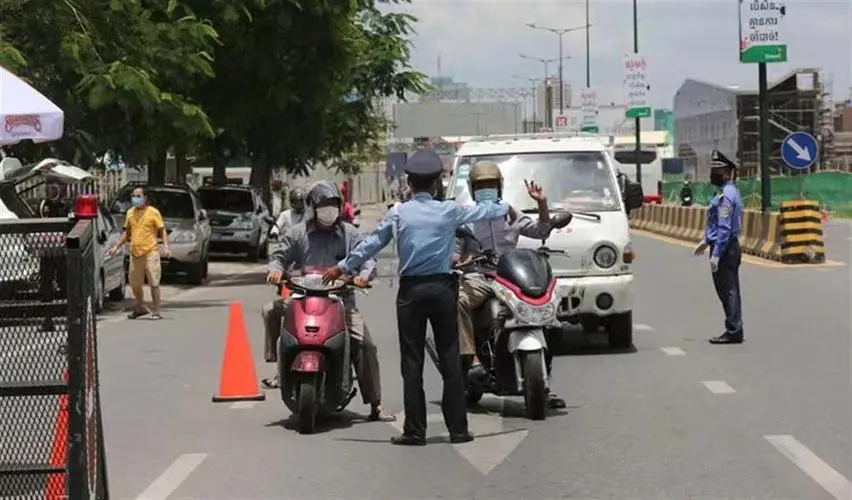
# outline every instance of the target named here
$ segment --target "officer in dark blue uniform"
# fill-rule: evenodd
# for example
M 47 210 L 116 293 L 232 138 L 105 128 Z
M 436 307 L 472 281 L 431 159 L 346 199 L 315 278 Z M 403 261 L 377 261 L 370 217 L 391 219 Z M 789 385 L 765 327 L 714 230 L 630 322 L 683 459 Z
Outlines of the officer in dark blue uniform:
M 741 195 L 734 184 L 736 165 L 719 151 L 715 149 L 711 154 L 711 165 L 710 182 L 719 190 L 719 194 L 713 198 L 708 208 L 705 235 L 704 239 L 695 250 L 695 255 L 701 255 L 710 247 L 710 264 L 715 288 L 725 314 L 725 332 L 709 340 L 713 344 L 738 344 L 743 342 L 743 330 L 741 297 L 738 273 L 742 258 L 739 237 L 743 216 L 743 207 Z

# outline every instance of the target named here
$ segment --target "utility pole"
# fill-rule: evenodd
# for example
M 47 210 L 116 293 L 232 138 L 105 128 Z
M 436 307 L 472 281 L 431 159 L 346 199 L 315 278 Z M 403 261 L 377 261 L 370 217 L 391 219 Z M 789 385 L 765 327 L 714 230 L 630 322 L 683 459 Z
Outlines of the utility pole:
M 534 129 L 529 132 L 535 132 L 536 127 L 537 123 L 537 113 L 536 90 L 538 79 L 531 77 L 524 77 L 513 73 L 512 77 L 522 80 L 528 81 L 531 85 L 532 93 L 531 95 L 532 99 L 532 129 Z
M 548 84 L 549 72 L 549 64 L 554 62 L 561 61 L 557 58 L 550 58 L 550 59 L 534 57 L 522 54 L 518 54 L 521 58 L 541 63 L 544 67 L 544 72 L 543 89 L 545 93 L 545 110 L 544 123 L 547 127 L 554 128 L 551 103 L 553 102 L 546 98 L 549 88 Z
M 567 33 L 582 29 L 586 29 L 587 37 L 587 45 L 588 43 L 588 31 L 589 27 L 588 18 L 588 0 L 587 1 L 587 15 L 586 24 L 582 26 L 570 28 L 550 28 L 537 25 L 531 22 L 525 25 L 531 28 L 546 31 L 556 34 L 558 39 L 558 57 L 559 65 L 558 72 L 560 99 L 560 114 L 564 114 L 564 92 L 563 65 L 563 59 L 568 59 L 571 57 L 563 57 L 563 36 Z
M 585 72 L 586 78 L 586 88 L 591 89 L 590 70 L 590 22 L 590 10 L 589 6 L 590 0 L 585 0 L 585 35 L 586 41 L 585 48 L 586 68 Z
M 637 116 L 635 119 L 635 150 L 636 172 L 636 182 L 642 185 L 642 177 L 641 132 L 641 119 Z M 638 55 L 639 51 L 638 18 L 638 0 L 633 0 L 633 24 L 634 46 L 634 53 Z

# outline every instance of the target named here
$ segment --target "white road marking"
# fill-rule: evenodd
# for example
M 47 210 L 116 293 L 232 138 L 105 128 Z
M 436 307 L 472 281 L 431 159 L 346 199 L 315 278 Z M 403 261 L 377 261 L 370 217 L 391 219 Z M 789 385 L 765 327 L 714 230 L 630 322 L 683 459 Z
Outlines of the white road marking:
M 684 356 L 687 354 L 686 353 L 682 348 L 678 347 L 662 347 L 661 349 L 666 355 L 673 356 Z
M 711 393 L 716 394 L 732 394 L 736 392 L 727 382 L 723 381 L 703 381 L 702 383 Z
M 452 445 L 456 452 L 482 474 L 487 475 L 513 452 L 529 434 L 529 430 L 525 429 L 511 430 L 504 428 L 503 418 L 500 414 L 486 413 L 470 413 L 468 417 L 470 430 L 476 438 L 473 442 Z M 430 426 L 438 426 L 443 428 L 444 422 L 441 413 L 428 413 L 426 423 Z M 404 420 L 404 412 L 397 414 L 396 422 L 390 422 L 393 427 L 402 432 Z M 445 427 L 441 437 L 448 438 Z
M 204 453 L 181 454 L 169 467 L 136 498 L 136 500 L 165 500 L 169 498 L 201 463 L 207 458 L 208 454 Z
M 654 329 L 650 326 L 645 324 L 634 324 L 634 330 L 639 331 L 649 331 Z
M 852 483 L 846 478 L 821 459 L 791 435 L 768 435 L 763 437 L 770 442 L 773 446 L 790 460 L 832 496 L 835 500 L 849 500 L 852 496 Z
M 256 404 L 258 402 L 252 401 L 239 401 L 241 402 L 236 402 L 231 405 L 230 408 L 233 409 L 249 409 L 253 408 Z

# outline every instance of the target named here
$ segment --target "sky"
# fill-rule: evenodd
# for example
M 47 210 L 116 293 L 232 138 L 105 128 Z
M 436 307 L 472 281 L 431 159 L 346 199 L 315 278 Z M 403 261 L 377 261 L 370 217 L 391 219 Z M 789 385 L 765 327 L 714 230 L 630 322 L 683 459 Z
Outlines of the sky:
M 557 58 L 558 40 L 555 34 L 526 27 L 525 22 L 553 28 L 570 28 L 585 25 L 585 3 L 580 0 L 413 0 L 405 9 L 418 17 L 412 52 L 414 67 L 431 76 L 436 75 L 440 55 L 442 76 L 449 76 L 479 88 L 529 87 L 528 83 L 512 76 L 539 77 L 544 73 L 542 63 L 519 58 L 518 53 L 541 58 Z M 674 94 L 687 77 L 726 86 L 735 85 L 745 89 L 757 89 L 757 65 L 738 63 L 738 5 L 736 0 L 638 0 L 639 48 L 647 62 L 652 104 L 658 108 L 670 108 Z M 831 79 L 834 99 L 842 100 L 849 97 L 852 78 L 852 0 L 779 0 L 786 2 L 787 16 L 781 29 L 788 43 L 788 63 L 768 64 L 770 82 L 796 68 L 821 68 L 824 78 Z M 591 83 L 598 91 L 599 101 L 620 99 L 624 54 L 633 50 L 633 9 L 631 0 L 590 0 L 590 23 Z M 572 57 L 564 62 L 563 79 L 572 84 L 575 105 L 579 104 L 579 89 L 585 85 L 585 33 L 582 29 L 563 36 L 563 53 Z

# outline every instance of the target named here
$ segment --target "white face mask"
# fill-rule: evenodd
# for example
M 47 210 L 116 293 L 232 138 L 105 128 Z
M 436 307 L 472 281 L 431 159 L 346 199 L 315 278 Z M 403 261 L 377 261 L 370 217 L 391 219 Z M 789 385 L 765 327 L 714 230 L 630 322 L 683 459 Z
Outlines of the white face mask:
M 316 209 L 316 216 L 317 220 L 321 225 L 326 226 L 330 226 L 334 224 L 338 219 L 340 214 L 340 210 L 338 207 L 330 206 L 320 207 Z

